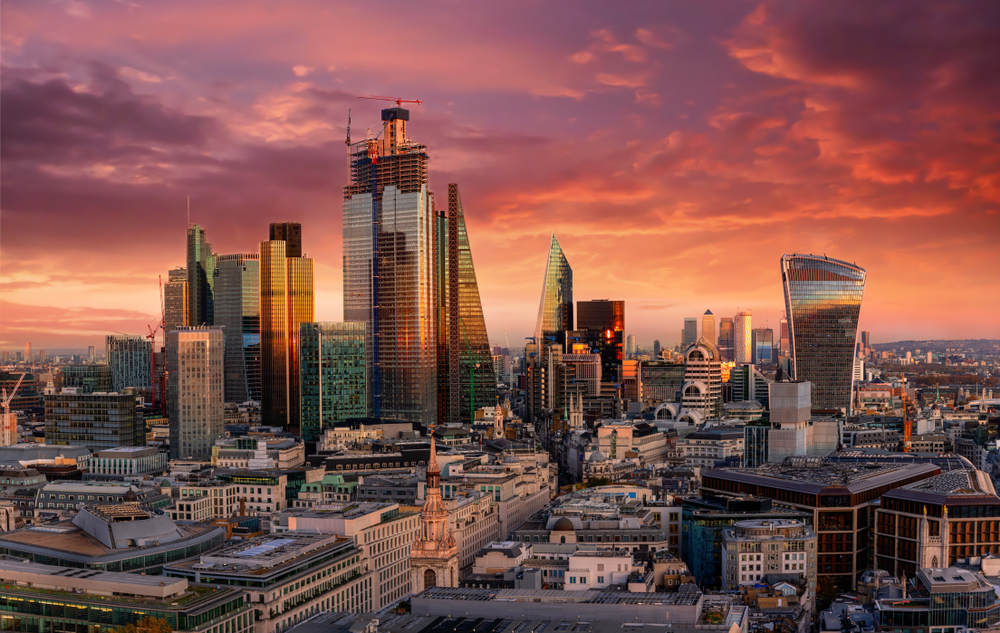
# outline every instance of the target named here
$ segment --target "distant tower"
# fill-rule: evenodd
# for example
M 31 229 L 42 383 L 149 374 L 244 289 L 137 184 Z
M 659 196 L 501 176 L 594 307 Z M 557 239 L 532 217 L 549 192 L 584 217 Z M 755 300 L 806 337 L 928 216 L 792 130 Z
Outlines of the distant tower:
M 564 332 L 574 329 L 573 294 L 573 280 L 572 269 L 554 233 L 551 237 L 543 287 L 535 331 L 536 341 L 541 345 L 543 334 L 550 332 Z
M 182 327 L 168 333 L 168 371 L 172 377 L 168 390 L 169 408 L 170 459 L 191 459 L 210 460 L 213 443 L 224 434 L 224 407 L 223 366 L 225 355 L 224 333 L 220 326 L 202 326 L 198 327 Z
M 780 357 L 789 357 L 788 327 L 787 318 L 783 315 L 780 321 L 779 340 L 778 348 Z
M 92 346 L 88 346 L 88 359 L 90 363 L 94 363 L 96 359 L 96 350 L 95 346 L 91 345 Z
M 225 401 L 229 403 L 240 403 L 261 400 L 261 381 L 259 253 L 239 253 L 241 254 L 218 255 L 216 259 L 214 298 L 214 324 L 224 327 L 226 343 L 225 364 Z M 301 232 L 299 232 L 299 242 L 301 245 Z
M 24 358 L 25 362 L 30 364 L 33 358 L 31 342 L 26 342 L 24 348 Z
M 662 350 L 660 341 L 657 338 L 653 343 L 653 355 L 654 359 L 659 359 L 661 355 Z
M 702 318 L 702 338 L 713 345 L 717 345 L 716 329 L 715 318 L 711 310 L 706 310 Z
M 107 335 L 106 340 L 106 353 L 107 365 L 111 368 L 112 376 L 112 391 L 120 392 L 127 387 L 148 388 L 152 386 L 151 373 L 151 362 L 152 346 L 150 341 L 146 336 L 132 335 Z
M 752 363 L 752 315 L 750 309 L 737 313 L 734 322 L 734 361 L 738 364 L 747 364 Z
M 636 339 L 635 335 L 628 335 L 626 341 L 626 354 L 627 358 L 630 358 L 637 353 L 637 346 Z
M 189 325 L 188 316 L 188 306 L 189 302 L 188 293 L 188 277 L 186 267 L 176 267 L 168 272 L 168 279 L 164 286 L 164 324 L 165 334 L 175 329 Z
M 448 524 L 448 511 L 445 507 L 441 497 L 440 482 L 440 470 L 437 462 L 435 443 L 432 434 L 430 453 L 426 474 L 425 502 L 420 514 L 421 526 L 420 535 L 413 545 L 411 553 L 410 563 L 412 578 L 411 588 L 416 595 L 431 587 L 458 587 L 458 556 L 457 545 Z
M 697 331 L 697 318 L 685 318 L 684 321 L 683 336 L 681 344 L 683 349 L 685 349 L 696 342 L 698 338 Z
M 213 298 L 215 261 L 211 245 L 206 242 L 206 234 L 204 229 L 196 224 L 187 229 L 187 240 L 186 267 L 188 283 L 188 316 L 187 323 L 192 326 L 213 324 L 214 314 L 214 305 Z
M 720 322 L 718 344 L 720 354 L 722 361 L 733 361 L 734 355 L 734 319 L 731 317 L 723 317 Z
M 504 414 L 503 409 L 498 401 L 495 407 L 494 418 L 494 429 L 493 438 L 502 438 L 505 436 L 504 427 Z

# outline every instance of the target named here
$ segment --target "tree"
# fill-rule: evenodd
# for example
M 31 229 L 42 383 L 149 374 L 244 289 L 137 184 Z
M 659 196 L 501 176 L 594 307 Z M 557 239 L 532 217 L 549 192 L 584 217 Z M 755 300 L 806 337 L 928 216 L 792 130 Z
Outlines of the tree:
M 157 618 L 150 616 L 145 616 L 136 624 L 129 624 L 111 629 L 109 633 L 173 633 L 173 630 L 168 620 L 161 618 Z

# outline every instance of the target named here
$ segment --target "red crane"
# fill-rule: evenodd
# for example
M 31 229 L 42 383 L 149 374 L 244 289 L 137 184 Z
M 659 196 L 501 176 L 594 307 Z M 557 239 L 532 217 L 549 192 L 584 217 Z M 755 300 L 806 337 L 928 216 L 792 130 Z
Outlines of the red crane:
M 154 409 L 159 408 L 162 414 L 166 415 L 166 367 L 163 367 L 163 375 L 157 376 L 157 370 L 155 340 L 156 334 L 162 330 L 163 334 L 164 347 L 165 349 L 165 313 L 163 297 L 163 293 L 162 276 L 158 275 L 159 290 L 161 309 L 160 319 L 156 324 L 155 328 L 151 325 L 147 325 L 149 333 L 146 337 L 150 340 L 151 348 L 151 373 L 152 403 Z
M 406 99 L 382 96 L 372 95 L 359 95 L 358 98 L 366 99 L 387 101 L 394 102 L 400 107 L 402 103 L 411 103 L 422 104 L 422 100 L 410 100 Z

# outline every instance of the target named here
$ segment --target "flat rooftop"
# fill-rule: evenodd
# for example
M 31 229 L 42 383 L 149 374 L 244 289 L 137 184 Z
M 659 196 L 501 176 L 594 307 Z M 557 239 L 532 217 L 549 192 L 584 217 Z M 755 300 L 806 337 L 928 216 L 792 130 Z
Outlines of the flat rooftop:
M 717 477 L 733 481 L 738 481 L 814 494 L 818 494 L 827 488 L 838 488 L 850 493 L 856 493 L 896 482 L 911 477 L 932 475 L 940 469 L 935 465 L 923 463 L 866 463 L 838 462 L 812 457 L 788 458 L 780 464 L 767 464 L 754 468 L 733 468 L 713 469 L 705 472 L 703 478 Z
M 378 618 L 378 629 L 380 633 L 453 633 L 457 631 L 475 631 L 483 633 L 609 633 L 642 631 L 648 633 L 696 633 L 694 625 L 657 623 L 648 623 L 638 626 L 634 623 L 606 620 L 569 620 L 557 617 L 542 619 L 512 615 L 508 618 L 447 617 L 407 614 L 403 615 L 387 614 Z M 366 615 L 352 613 L 332 612 L 319 615 L 297 625 L 291 631 L 295 633 L 361 633 L 370 620 Z
M 20 546 L 63 552 L 83 557 L 99 557 L 111 555 L 136 555 L 140 552 L 149 552 L 155 548 L 141 550 L 137 548 L 119 549 L 111 549 L 75 525 L 69 520 L 28 527 L 0 534 L 0 546 L 16 549 Z M 175 526 L 184 537 L 161 547 L 177 548 L 182 546 L 185 539 L 196 537 L 208 531 L 222 529 L 214 526 L 182 523 Z
M 228 545 L 210 554 L 206 554 L 197 559 L 167 564 L 168 568 L 190 572 L 199 571 L 211 571 L 215 574 L 224 574 L 266 576 L 279 569 L 294 564 L 319 552 L 342 548 L 346 550 L 354 547 L 353 539 L 334 535 L 313 533 L 285 532 L 280 534 L 266 535 Z
M 942 503 L 946 501 L 959 502 L 986 499 L 993 500 L 1000 505 L 1000 497 L 998 497 L 989 475 L 980 470 L 971 471 L 967 470 L 954 470 L 885 493 L 893 497 L 917 500 L 932 500 Z
M 567 602 L 599 604 L 695 605 L 702 597 L 702 592 L 635 593 L 616 591 L 589 590 L 581 591 L 549 590 L 449 588 L 434 587 L 419 595 L 423 598 L 435 600 L 465 601 L 535 602 Z

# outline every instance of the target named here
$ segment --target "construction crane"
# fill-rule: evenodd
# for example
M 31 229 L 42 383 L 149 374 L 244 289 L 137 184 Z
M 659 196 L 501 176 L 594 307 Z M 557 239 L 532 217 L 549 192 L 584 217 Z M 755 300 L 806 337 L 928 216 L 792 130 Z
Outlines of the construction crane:
M 422 104 L 422 100 L 414 100 L 391 97 L 372 95 L 359 95 L 358 98 L 364 99 L 394 102 L 400 107 L 402 103 L 409 103 Z
M 909 419 L 908 414 L 908 408 L 906 394 L 906 379 L 904 373 L 901 380 L 902 388 L 903 417 L 904 433 L 904 443 L 903 450 L 906 454 L 910 452 L 912 431 L 912 423 Z
M 22 373 L 16 384 L 8 397 L 6 389 L 2 389 L 2 402 L 3 416 L 2 425 L 0 425 L 0 443 L 4 446 L 9 446 L 17 443 L 17 415 L 10 412 L 10 404 L 25 377 L 26 373 Z

